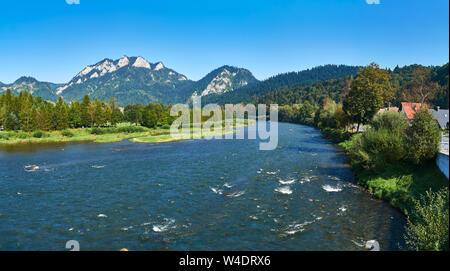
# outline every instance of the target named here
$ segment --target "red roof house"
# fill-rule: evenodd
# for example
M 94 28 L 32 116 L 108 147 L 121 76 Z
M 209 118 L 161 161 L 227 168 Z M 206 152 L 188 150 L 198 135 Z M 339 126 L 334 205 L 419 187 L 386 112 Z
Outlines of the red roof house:
M 413 119 L 416 112 L 420 111 L 421 107 L 421 105 L 422 104 L 418 103 L 402 102 L 400 107 L 399 111 L 405 114 L 405 115 L 409 120 Z

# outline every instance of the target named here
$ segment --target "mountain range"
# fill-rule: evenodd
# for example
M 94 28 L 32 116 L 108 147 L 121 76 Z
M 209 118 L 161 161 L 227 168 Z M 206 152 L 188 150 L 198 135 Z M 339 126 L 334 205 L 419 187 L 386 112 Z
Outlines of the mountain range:
M 318 81 L 338 78 L 356 74 L 360 67 L 341 65 L 326 65 L 303 71 L 280 74 L 263 81 L 257 80 L 249 70 L 230 66 L 223 66 L 214 70 L 198 81 L 189 80 L 186 76 L 167 67 L 162 62 L 150 63 L 141 56 L 135 57 L 124 56 L 116 61 L 107 58 L 97 63 L 86 67 L 65 84 L 58 84 L 47 82 L 41 82 L 31 77 L 22 77 L 10 84 L 0 83 L 0 89 L 4 90 L 8 88 L 17 93 L 25 89 L 35 95 L 47 100 L 56 101 L 60 95 L 65 101 L 80 100 L 87 94 L 94 98 L 106 101 L 114 96 L 120 106 L 136 103 L 146 104 L 150 102 L 157 102 L 165 104 L 185 103 L 195 96 L 202 96 L 208 102 L 227 103 L 249 102 L 257 95 L 261 95 L 274 90 L 307 85 Z

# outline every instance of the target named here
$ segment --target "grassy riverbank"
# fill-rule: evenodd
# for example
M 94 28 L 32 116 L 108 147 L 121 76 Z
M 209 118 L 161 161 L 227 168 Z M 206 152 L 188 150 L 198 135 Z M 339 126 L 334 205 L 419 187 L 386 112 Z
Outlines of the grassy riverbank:
M 0 145 L 13 145 L 30 144 L 51 143 L 74 142 L 87 141 L 103 143 L 110 142 L 117 142 L 127 138 L 152 135 L 151 134 L 165 131 L 161 129 L 151 129 L 139 126 L 133 126 L 127 123 L 117 124 L 117 127 L 107 128 L 86 128 L 68 129 L 61 131 L 36 131 L 32 132 L 14 131 L 4 131 L 0 132 Z
M 414 207 L 414 201 L 420 201 L 422 196 L 429 190 L 436 192 L 448 186 L 449 182 L 436 165 L 434 161 L 430 161 L 420 167 L 405 163 L 401 163 L 391 164 L 375 172 L 363 169 L 357 164 L 352 164 L 352 168 L 357 180 L 358 184 L 367 188 L 369 192 L 377 198 L 385 200 L 408 216 L 411 214 Z
M 101 143 L 119 142 L 124 139 L 131 139 L 131 141 L 141 143 L 159 143 L 193 139 L 206 137 L 219 136 L 231 133 L 235 133 L 234 128 L 247 126 L 249 122 L 242 120 L 238 120 L 233 124 L 225 125 L 220 129 L 214 132 L 210 131 L 203 133 L 192 133 L 190 137 L 181 139 L 174 137 L 170 134 L 170 129 L 161 127 L 155 128 L 149 128 L 133 125 L 129 123 L 121 123 L 114 127 L 104 128 L 88 128 L 68 129 L 61 131 L 36 131 L 32 132 L 14 131 L 0 131 L 0 145 L 14 145 L 29 144 L 52 143 L 77 142 L 87 141 Z M 191 132 L 194 130 L 191 127 Z
M 416 113 L 411 121 L 408 121 L 402 113 L 388 111 L 384 113 L 375 115 L 361 133 L 353 133 L 342 129 L 320 126 L 323 136 L 343 147 L 350 159 L 351 166 L 359 185 L 366 187 L 370 193 L 376 197 L 387 201 L 406 215 L 407 219 L 406 232 L 404 236 L 407 247 L 412 250 L 433 250 L 437 251 L 449 249 L 448 237 L 449 231 L 449 181 L 436 165 L 436 154 L 439 150 L 441 137 L 438 125 L 429 111 L 423 110 Z
M 414 205 L 414 200 L 418 201 L 428 190 L 435 192 L 441 189 L 449 186 L 449 182 L 437 166 L 434 160 L 431 160 L 422 165 L 417 166 L 406 162 L 396 162 L 374 170 L 365 168 L 357 161 L 350 159 L 352 170 L 354 173 L 358 184 L 368 189 L 371 194 L 376 197 L 387 201 L 393 206 L 402 211 L 405 215 L 409 215 Z M 350 133 L 343 130 L 335 129 L 325 129 L 323 132 L 324 137 L 333 142 L 339 144 L 348 154 L 355 138 L 362 134 Z
M 233 125 L 233 123 L 227 124 L 222 125 L 223 128 L 212 131 L 206 131 L 206 132 L 194 130 L 194 129 L 191 125 L 190 134 L 184 137 L 181 132 L 175 135 L 171 135 L 169 130 L 168 133 L 155 133 L 151 135 L 138 137 L 130 139 L 132 142 L 141 143 L 158 143 L 179 141 L 196 139 L 200 138 L 211 137 L 223 136 L 227 134 L 232 134 L 236 133 L 235 128 L 243 127 L 255 124 L 254 123 L 250 123 L 246 120 L 237 120 Z

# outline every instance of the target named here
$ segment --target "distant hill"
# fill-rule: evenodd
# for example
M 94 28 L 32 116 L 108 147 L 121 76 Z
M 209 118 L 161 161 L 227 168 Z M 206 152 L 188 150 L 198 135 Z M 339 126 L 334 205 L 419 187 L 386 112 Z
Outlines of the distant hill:
M 300 103 L 307 101 L 313 104 L 315 103 L 320 104 L 326 98 L 330 98 L 337 102 L 341 102 L 346 90 L 350 88 L 351 76 L 355 77 L 357 76 L 352 74 L 348 76 L 317 82 L 306 86 L 281 88 L 262 95 L 255 95 L 252 100 L 252 103 L 288 105 Z M 444 108 L 449 108 L 449 63 L 442 66 L 434 66 L 428 67 L 416 64 L 402 67 L 398 67 L 389 71 L 391 75 L 391 82 L 394 93 L 394 98 L 390 104 L 397 107 L 404 100 L 403 95 L 408 89 L 408 83 L 412 78 L 413 72 L 418 69 L 424 69 L 430 73 L 432 81 L 438 83 L 438 87 L 434 90 L 434 94 L 429 103 Z M 240 92 L 237 89 L 235 93 Z
M 251 102 L 261 96 L 273 91 L 310 85 L 320 81 L 345 77 L 351 75 L 355 75 L 361 67 L 357 66 L 337 65 L 325 65 L 302 71 L 285 73 L 274 76 L 260 82 L 242 87 L 230 93 L 226 93 L 222 95 L 211 95 L 204 98 L 204 103 L 217 103 L 221 104 L 230 103 Z
M 32 77 L 26 77 L 21 77 L 11 84 L 4 84 L 0 86 L 2 90 L 8 89 L 8 88 L 17 93 L 25 89 L 35 96 L 39 96 L 46 100 L 55 101 L 58 97 L 55 92 L 57 92 L 53 89 L 51 84 L 45 82 L 41 82 Z M 57 84 L 52 84 L 55 85 Z
M 311 85 L 298 87 L 288 88 L 272 91 L 263 95 L 255 97 L 255 98 L 252 102 L 256 104 L 274 104 L 285 105 L 300 104 L 306 101 L 310 102 L 312 104 L 321 104 L 325 98 L 330 98 L 337 102 L 341 101 L 343 97 L 343 91 L 349 84 L 352 76 L 347 76 L 340 78 L 317 82 Z

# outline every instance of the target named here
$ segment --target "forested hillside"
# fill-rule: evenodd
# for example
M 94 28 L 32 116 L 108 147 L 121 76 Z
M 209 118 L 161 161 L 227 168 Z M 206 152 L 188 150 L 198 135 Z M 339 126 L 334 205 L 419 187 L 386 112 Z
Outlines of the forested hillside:
M 320 81 L 340 78 L 351 75 L 355 75 L 360 68 L 359 66 L 336 65 L 325 65 L 297 72 L 292 72 L 281 74 L 255 84 L 249 85 L 238 89 L 232 92 L 221 95 L 210 95 L 204 98 L 204 103 L 217 103 L 221 104 L 230 103 L 245 103 L 252 102 L 260 96 L 264 95 L 273 91 L 290 88 L 296 88 L 313 84 Z
M 449 63 L 442 66 L 430 67 L 419 65 L 413 65 L 402 67 L 397 67 L 393 70 L 388 70 L 391 77 L 390 81 L 392 88 L 391 90 L 393 99 L 389 101 L 392 106 L 399 106 L 402 101 L 420 102 L 420 94 L 416 93 L 422 87 L 427 94 L 425 102 L 433 106 L 439 106 L 443 108 L 449 108 L 448 100 L 449 98 Z M 347 76 L 340 78 L 317 82 L 307 86 L 282 88 L 267 93 L 263 95 L 256 95 L 252 101 L 254 103 L 287 105 L 300 104 L 307 101 L 313 104 L 321 104 L 325 98 L 330 98 L 336 102 L 339 103 L 349 90 L 351 82 L 357 76 Z M 418 82 L 418 75 L 421 75 L 423 80 Z

